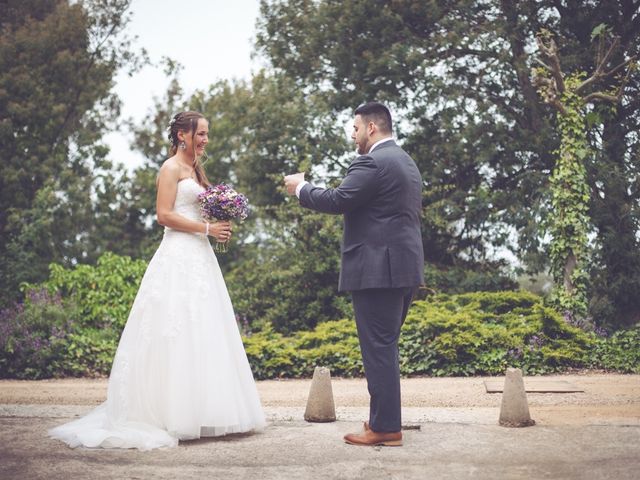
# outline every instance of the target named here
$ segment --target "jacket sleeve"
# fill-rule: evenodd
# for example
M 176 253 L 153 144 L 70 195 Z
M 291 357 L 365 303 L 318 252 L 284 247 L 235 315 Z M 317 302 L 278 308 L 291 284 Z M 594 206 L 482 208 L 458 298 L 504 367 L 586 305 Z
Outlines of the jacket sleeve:
M 326 189 L 307 184 L 301 189 L 299 201 L 302 206 L 322 213 L 343 214 L 359 207 L 372 197 L 376 190 L 378 175 L 378 167 L 371 156 L 360 156 L 354 160 L 348 168 L 347 173 L 340 186 L 334 189 Z

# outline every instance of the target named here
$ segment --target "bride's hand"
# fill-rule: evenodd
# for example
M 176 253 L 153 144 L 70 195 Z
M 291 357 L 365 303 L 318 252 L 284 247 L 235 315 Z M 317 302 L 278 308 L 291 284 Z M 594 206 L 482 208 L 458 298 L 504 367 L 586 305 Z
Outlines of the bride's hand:
M 232 228 L 230 221 L 219 221 L 221 222 L 210 223 L 209 230 L 209 235 L 215 237 L 218 242 L 226 242 L 231 238 Z

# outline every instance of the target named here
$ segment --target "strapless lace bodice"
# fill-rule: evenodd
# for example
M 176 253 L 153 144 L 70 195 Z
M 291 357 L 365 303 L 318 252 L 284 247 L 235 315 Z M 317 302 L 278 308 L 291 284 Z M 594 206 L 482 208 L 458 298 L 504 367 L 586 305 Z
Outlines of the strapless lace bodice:
M 197 197 L 199 193 L 203 192 L 205 189 L 192 178 L 186 178 L 179 181 L 177 185 L 177 191 L 173 211 L 178 214 L 187 219 L 200 222 L 204 221 L 201 214 L 199 202 Z M 177 255 L 179 251 L 183 251 L 191 249 L 210 249 L 209 239 L 202 233 L 186 232 L 166 226 L 164 229 L 164 233 L 160 249 L 168 249 L 173 251 L 170 256 Z M 205 255 L 204 250 L 199 253 Z
M 200 221 L 202 220 L 197 195 L 205 189 L 191 178 L 186 178 L 178 182 L 177 191 L 174 207 L 175 212 L 191 220 Z

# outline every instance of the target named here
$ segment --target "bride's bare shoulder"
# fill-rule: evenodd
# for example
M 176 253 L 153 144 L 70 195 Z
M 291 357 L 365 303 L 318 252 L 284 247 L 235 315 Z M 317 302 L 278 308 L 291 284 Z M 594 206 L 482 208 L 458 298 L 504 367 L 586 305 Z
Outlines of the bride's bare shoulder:
M 180 176 L 180 167 L 175 158 L 171 157 L 163 162 L 156 178 L 156 186 L 160 186 L 161 183 L 166 186 L 173 184 L 177 184 L 179 180 Z
M 180 166 L 176 160 L 174 156 L 164 161 L 161 166 L 159 173 L 159 175 L 166 176 L 175 177 L 179 176 L 180 170 Z

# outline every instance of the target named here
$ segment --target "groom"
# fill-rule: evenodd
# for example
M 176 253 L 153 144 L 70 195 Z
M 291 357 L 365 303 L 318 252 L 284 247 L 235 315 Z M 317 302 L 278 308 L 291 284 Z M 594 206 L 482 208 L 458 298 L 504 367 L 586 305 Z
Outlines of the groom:
M 424 258 L 420 227 L 422 178 L 412 158 L 396 144 L 392 137 L 392 120 L 388 108 L 378 102 L 370 102 L 356 108 L 352 134 L 359 156 L 352 161 L 340 186 L 332 190 L 316 187 L 305 181 L 303 172 L 286 176 L 285 183 L 288 193 L 297 195 L 302 206 L 320 212 L 345 215 L 339 290 L 351 292 L 364 368 L 370 395 L 370 416 L 361 433 L 346 434 L 343 440 L 352 445 L 402 445 L 400 382 L 398 344 L 400 330 L 417 287 L 423 283 L 423 270 Z

